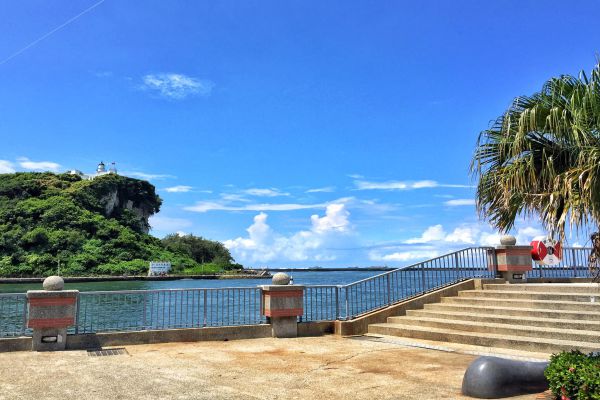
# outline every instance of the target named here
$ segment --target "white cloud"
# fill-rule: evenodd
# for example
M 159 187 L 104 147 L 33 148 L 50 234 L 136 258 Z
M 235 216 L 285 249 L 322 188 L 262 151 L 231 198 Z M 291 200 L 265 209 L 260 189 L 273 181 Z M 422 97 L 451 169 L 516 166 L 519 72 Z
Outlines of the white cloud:
M 429 243 L 441 247 L 447 247 L 452 244 L 491 246 L 496 246 L 500 244 L 501 233 L 490 231 L 488 227 L 480 224 L 463 224 L 455 228 L 451 233 L 447 234 L 442 225 L 439 224 L 426 228 L 421 237 L 409 239 L 403 242 L 406 244 L 420 244 Z M 528 244 L 534 239 L 540 237 L 545 237 L 544 232 L 538 228 L 528 226 L 518 228 L 514 234 L 517 239 L 517 244 L 524 245 Z
M 244 193 L 251 196 L 262 197 L 270 197 L 289 196 L 290 194 L 279 190 L 274 188 L 252 188 L 250 189 L 244 190 L 243 193 Z
M 453 232 L 447 235 L 444 239 L 446 242 L 457 243 L 475 244 L 477 240 L 477 236 L 480 231 L 476 228 L 465 226 L 463 227 L 459 227 L 455 228 Z
M 132 177 L 139 178 L 145 180 L 158 180 L 176 178 L 175 176 L 167 174 L 151 174 L 142 172 L 134 171 L 124 171 L 120 174 Z
M 324 203 L 316 204 L 307 204 L 285 203 L 280 204 L 264 203 L 257 204 L 257 203 L 241 205 L 229 205 L 228 203 L 220 201 L 201 201 L 192 206 L 184 207 L 184 210 L 197 212 L 220 211 L 287 211 L 324 208 L 328 205 Z
M 16 171 L 13 166 L 13 163 L 9 161 L 5 160 L 0 160 L 0 174 L 14 173 Z
M 419 238 L 414 238 L 406 240 L 404 243 L 409 244 L 428 243 L 434 241 L 439 241 L 445 239 L 445 233 L 443 229 L 442 225 L 438 224 L 438 225 L 428 227 Z
M 316 215 L 311 216 L 312 227 L 313 231 L 320 233 L 331 231 L 342 232 L 347 232 L 349 228 L 349 213 L 345 208 L 345 204 L 331 204 L 327 206 L 326 214 L 323 218 Z
M 153 231 L 168 232 L 176 232 L 192 226 L 192 222 L 189 220 L 181 218 L 174 218 L 158 215 L 154 215 L 149 218 L 149 222 L 151 226 Z
M 252 201 L 248 199 L 244 196 L 240 194 L 226 193 L 222 193 L 220 196 L 223 201 L 230 202 L 250 202 Z
M 475 205 L 475 200 L 473 199 L 452 199 L 454 200 L 449 200 L 445 202 L 444 201 L 444 205 L 452 207 L 459 206 L 470 206 Z
M 489 232 L 483 232 L 480 236 L 479 241 L 480 245 L 484 246 L 488 246 L 492 247 L 496 246 L 500 244 L 500 238 L 502 235 L 497 233 Z
M 306 190 L 305 193 L 329 193 L 334 192 L 336 188 L 332 186 L 328 186 L 328 187 L 317 188 L 311 189 Z
M 357 190 L 408 190 L 428 188 L 446 187 L 449 188 L 470 188 L 469 185 L 448 184 L 444 184 L 431 180 L 409 181 L 395 181 L 375 182 L 363 180 L 355 180 L 354 183 Z
M 141 79 L 143 80 L 142 89 L 151 90 L 157 92 L 162 96 L 170 99 L 181 100 L 193 95 L 202 95 L 206 96 L 210 94 L 214 86 L 213 82 L 206 80 L 202 80 L 182 74 L 168 73 L 161 74 L 150 74 L 146 75 Z
M 329 204 L 324 216 L 312 215 L 310 219 L 311 225 L 310 230 L 303 230 L 288 236 L 278 234 L 267 223 L 268 215 L 262 212 L 255 216 L 252 224 L 247 230 L 248 236 L 225 241 L 224 245 L 231 251 L 235 259 L 244 264 L 252 264 L 273 262 L 300 261 L 330 261 L 336 259 L 336 254 L 328 249 L 343 239 L 347 238 L 351 233 L 351 226 L 349 220 L 349 213 L 343 204 Z
M 184 193 L 188 192 L 193 189 L 192 188 L 191 186 L 179 185 L 171 187 L 170 187 L 163 189 L 167 192 L 172 193 Z
M 48 161 L 32 161 L 24 157 L 16 159 L 21 167 L 28 170 L 39 171 L 47 171 L 58 172 L 61 167 L 61 165 L 57 163 Z

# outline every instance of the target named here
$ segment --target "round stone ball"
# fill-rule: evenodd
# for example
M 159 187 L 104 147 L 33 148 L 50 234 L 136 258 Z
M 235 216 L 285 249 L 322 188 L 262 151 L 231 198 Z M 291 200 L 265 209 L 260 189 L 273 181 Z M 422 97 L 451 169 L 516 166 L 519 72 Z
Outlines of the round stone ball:
M 511 246 L 516 245 L 516 237 L 511 235 L 504 235 L 500 237 L 500 244 L 506 246 Z
M 272 284 L 275 285 L 288 285 L 290 282 L 290 276 L 285 273 L 279 272 L 275 274 L 274 274 L 272 278 Z
M 59 276 L 51 276 L 49 277 L 48 277 L 44 280 L 43 285 L 44 290 L 51 291 L 59 291 L 63 290 L 64 286 L 64 279 Z

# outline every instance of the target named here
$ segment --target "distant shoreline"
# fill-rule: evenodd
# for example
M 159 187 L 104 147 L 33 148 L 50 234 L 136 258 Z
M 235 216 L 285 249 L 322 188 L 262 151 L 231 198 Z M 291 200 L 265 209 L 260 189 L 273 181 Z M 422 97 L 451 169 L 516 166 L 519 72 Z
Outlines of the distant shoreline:
M 359 272 L 363 271 L 367 272 L 372 271 L 389 271 L 397 269 L 393 267 L 310 267 L 308 268 L 265 268 L 266 271 L 273 272 L 312 272 L 342 272 L 346 271 L 355 272 Z
M 170 281 L 187 279 L 192 280 L 217 280 L 240 279 L 268 279 L 272 277 L 270 274 L 261 275 L 249 274 L 207 274 L 205 275 L 181 275 L 159 276 L 99 276 L 77 277 L 62 277 L 66 283 L 89 282 L 133 281 Z M 0 278 L 0 284 L 33 283 L 42 283 L 45 277 L 30 277 L 26 278 Z

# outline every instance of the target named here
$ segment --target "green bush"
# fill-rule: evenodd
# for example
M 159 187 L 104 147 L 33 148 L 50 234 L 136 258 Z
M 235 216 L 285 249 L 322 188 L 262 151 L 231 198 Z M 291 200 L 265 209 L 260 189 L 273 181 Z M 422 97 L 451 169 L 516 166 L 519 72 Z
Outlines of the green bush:
M 556 396 L 563 399 L 580 400 L 600 400 L 600 355 L 586 355 L 578 351 L 572 351 L 555 354 L 551 357 L 549 365 L 545 371 L 545 375 L 549 383 L 550 389 Z
M 203 263 L 205 264 L 198 265 L 191 268 L 187 268 L 183 270 L 183 275 L 194 275 L 213 274 L 217 274 L 223 272 L 223 265 L 212 263 Z

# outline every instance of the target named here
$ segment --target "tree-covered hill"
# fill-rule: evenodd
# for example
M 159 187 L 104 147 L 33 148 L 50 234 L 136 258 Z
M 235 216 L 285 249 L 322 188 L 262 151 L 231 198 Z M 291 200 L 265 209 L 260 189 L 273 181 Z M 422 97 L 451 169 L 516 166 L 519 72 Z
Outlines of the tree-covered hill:
M 57 273 L 59 259 L 61 275 L 133 275 L 147 273 L 148 261 L 171 261 L 175 272 L 187 273 L 210 272 L 234 267 L 230 254 L 222 244 L 191 236 L 182 238 L 181 243 L 171 236 L 163 241 L 148 234 L 149 227 L 148 218 L 160 210 L 161 200 L 157 195 L 154 186 L 148 182 L 114 174 L 100 176 L 93 180 L 84 180 L 77 175 L 45 173 L 16 173 L 12 174 L 0 174 L 0 276 L 44 276 Z M 210 250 L 198 259 L 190 246 L 191 242 L 207 246 Z

